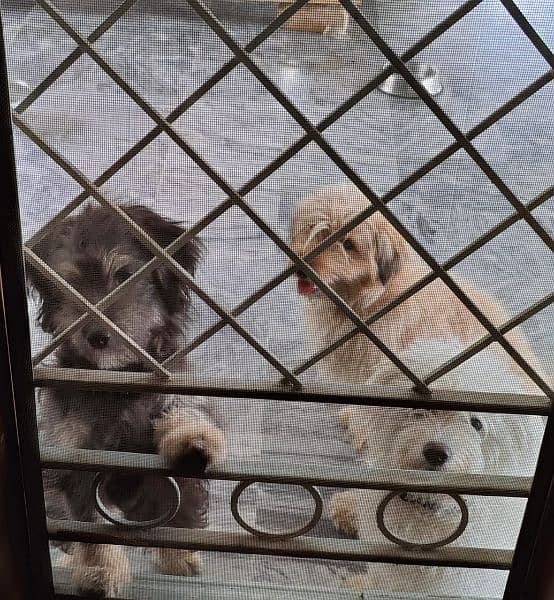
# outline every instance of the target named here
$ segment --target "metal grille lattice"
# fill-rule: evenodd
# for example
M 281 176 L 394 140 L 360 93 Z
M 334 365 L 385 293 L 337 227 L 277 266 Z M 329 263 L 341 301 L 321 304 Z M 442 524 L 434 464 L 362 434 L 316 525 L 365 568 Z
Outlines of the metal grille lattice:
M 471 142 L 554 79 L 554 56 L 512 0 L 499 0 L 546 62 L 544 74 L 468 131 L 462 132 L 410 72 L 405 64 L 483 2 L 468 0 L 399 57 L 350 0 L 339 0 L 345 10 L 389 62 L 387 68 L 315 125 L 304 115 L 249 56 L 309 0 L 296 0 L 244 47 L 237 43 L 211 11 L 199 0 L 185 0 L 234 55 L 226 64 L 165 117 L 152 107 L 93 46 L 137 1 L 125 0 L 85 39 L 48 0 L 36 2 L 78 46 L 14 109 L 13 118 L 15 125 L 84 189 L 25 244 L 25 259 L 85 312 L 33 357 L 36 385 L 103 386 L 107 389 L 151 389 L 188 393 L 379 404 L 457 409 L 476 407 L 480 410 L 548 414 L 554 391 L 537 371 L 506 341 L 505 334 L 551 304 L 554 294 L 550 294 L 496 328 L 452 278 L 448 271 L 519 221 L 525 222 L 550 250 L 554 249 L 553 239 L 533 215 L 532 211 L 554 196 L 554 185 L 525 204 L 514 194 Z M 156 125 L 92 182 L 26 122 L 24 112 L 82 56 L 87 55 Z M 173 123 L 239 65 L 247 69 L 303 130 L 303 136 L 238 189 L 234 189 L 174 130 Z M 394 73 L 399 72 L 455 140 L 382 196 L 377 195 L 322 134 Z M 312 141 L 370 201 L 372 205 L 331 235 L 306 257 L 297 256 L 275 230 L 250 206 L 245 197 Z M 469 156 L 515 211 L 441 265 L 418 241 L 388 207 L 389 203 L 461 149 Z M 102 187 L 159 136 L 165 134 L 228 196 L 167 247 L 163 249 L 102 191 Z M 377 211 L 383 215 L 430 268 L 431 272 L 369 318 L 361 319 L 310 267 L 308 262 Z M 91 197 L 119 217 L 154 257 L 94 306 L 34 253 L 33 248 L 50 230 Z M 290 260 L 292 264 L 229 311 L 222 308 L 172 257 L 185 243 L 232 207 L 238 207 Z M 328 539 L 308 544 L 301 539 L 282 547 L 238 534 L 191 531 L 177 539 L 164 529 L 144 535 L 109 531 L 106 526 L 56 522 L 51 528 L 51 536 L 60 539 L 220 550 L 292 556 L 361 560 L 370 558 L 396 562 L 510 568 L 511 552 L 444 548 L 430 557 L 416 556 L 399 549 L 392 551 L 357 542 L 335 544 Z M 309 275 L 318 287 L 352 322 L 352 330 L 290 371 L 237 321 L 238 317 L 300 268 Z M 417 377 L 373 332 L 370 325 L 435 280 L 441 280 L 488 332 L 484 337 L 424 378 Z M 126 290 L 163 262 L 221 319 L 160 364 L 103 314 Z M 459 476 L 450 480 L 445 474 L 427 473 L 415 477 L 359 468 L 347 477 L 332 472 L 292 471 L 290 465 L 257 466 L 253 464 L 229 462 L 207 473 L 207 478 L 399 490 L 409 489 L 490 495 L 527 496 L 531 485 L 528 478 Z M 357 335 L 365 335 L 413 382 L 414 392 L 387 397 L 385 390 L 360 397 L 359 390 L 351 392 L 303 386 L 300 376 L 334 350 Z M 283 379 L 250 386 L 222 388 L 193 386 L 178 372 L 171 371 L 177 359 L 193 351 L 228 325 L 277 371 Z M 98 320 L 152 368 L 152 374 L 95 373 L 84 375 L 40 365 L 66 338 L 90 320 Z M 504 397 L 487 393 L 467 395 L 438 391 L 431 393 L 427 386 L 496 341 L 546 396 Z M 113 470 L 130 469 L 171 474 L 171 469 L 156 457 L 111 454 L 43 448 L 43 467 Z

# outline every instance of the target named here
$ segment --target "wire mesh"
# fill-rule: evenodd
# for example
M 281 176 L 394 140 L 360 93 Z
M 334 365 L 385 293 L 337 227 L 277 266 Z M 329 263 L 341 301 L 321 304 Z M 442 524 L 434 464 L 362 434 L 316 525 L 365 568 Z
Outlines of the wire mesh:
M 83 189 L 26 242 L 25 259 L 82 310 L 82 314 L 33 356 L 36 386 L 115 390 L 124 389 L 260 398 L 418 407 L 548 414 L 554 392 L 546 378 L 515 349 L 505 335 L 551 305 L 554 296 L 551 292 L 503 323 L 494 324 L 454 279 L 450 270 L 517 223 L 527 225 L 551 252 L 554 248 L 553 238 L 534 210 L 551 200 L 554 188 L 550 186 L 527 203 L 518 197 L 477 147 L 476 139 L 550 84 L 554 76 L 554 58 L 547 45 L 512 0 L 499 0 L 548 65 L 545 72 L 467 131 L 463 131 L 414 76 L 406 64 L 485 2 L 478 0 L 464 2 L 402 54 L 396 52 L 352 0 L 339 0 L 340 5 L 387 61 L 387 66 L 316 124 L 266 73 L 252 54 L 291 18 L 308 4 L 309 0 L 293 1 L 246 45 L 239 42 L 201 0 L 183 0 L 230 52 L 231 57 L 165 117 L 94 46 L 137 4 L 137 0 L 124 0 L 86 36 L 48 0 L 37 0 L 37 4 L 77 46 L 14 108 L 13 123 Z M 25 114 L 84 56 L 91 60 L 155 125 L 96 178 L 88 177 L 25 118 Z M 395 71 L 402 76 L 454 140 L 384 194 L 378 194 L 323 133 L 351 111 Z M 299 127 L 301 136 L 240 186 L 233 185 L 177 131 L 175 124 L 237 68 L 245 69 Z M 443 262 L 438 261 L 389 206 L 392 202 L 460 151 L 469 157 L 515 211 Z M 367 198 L 369 206 L 303 256 L 297 254 L 247 197 L 309 145 L 316 146 L 335 168 Z M 101 188 L 163 135 L 176 145 L 226 197 L 166 247 L 159 244 Z M 368 318 L 360 317 L 311 266 L 314 259 L 375 213 L 381 214 L 429 267 L 429 273 Z M 90 198 L 113 213 L 153 257 L 102 299 L 91 303 L 33 251 L 46 236 Z M 174 258 L 187 242 L 236 208 L 289 260 L 289 265 L 230 309 L 207 292 Z M 441 281 L 479 322 L 487 334 L 422 378 L 376 335 L 370 326 L 434 281 Z M 297 271 L 301 270 L 351 323 L 353 328 L 291 369 L 238 319 Z M 218 539 L 214 534 L 193 532 L 186 541 L 176 541 L 164 530 L 143 538 L 111 533 L 102 526 L 55 523 L 49 524 L 52 539 L 174 547 L 292 556 L 423 564 L 509 568 L 512 553 L 464 548 L 450 549 L 431 558 L 417 558 L 402 551 L 384 552 L 380 548 L 344 547 L 329 543 L 278 547 L 253 541 L 241 534 Z M 162 361 L 158 361 L 106 316 L 108 309 L 161 265 L 170 269 L 217 315 L 218 320 Z M 442 474 L 425 474 L 422 480 L 406 474 L 391 478 L 389 473 L 359 471 L 346 478 L 324 472 L 316 476 L 308 468 L 294 474 L 287 467 L 257 470 L 244 462 L 206 472 L 207 479 L 398 490 L 411 489 L 526 497 L 531 483 L 528 478 L 458 476 L 452 481 Z M 394 393 L 394 399 L 382 389 L 347 395 L 344 386 L 334 392 L 314 388 L 300 376 L 356 336 L 366 336 L 413 384 L 414 392 Z M 273 368 L 275 379 L 238 386 L 205 380 L 205 384 L 193 385 L 176 366 L 178 361 L 213 338 L 228 326 Z M 500 346 L 544 395 L 524 398 L 478 393 L 468 395 L 432 392 L 428 386 L 494 343 Z M 151 374 L 73 372 L 40 365 L 79 329 L 98 321 L 150 367 Z M 145 468 L 146 458 L 113 457 L 109 462 L 100 454 L 43 448 L 44 468 L 169 472 L 164 464 L 154 463 Z

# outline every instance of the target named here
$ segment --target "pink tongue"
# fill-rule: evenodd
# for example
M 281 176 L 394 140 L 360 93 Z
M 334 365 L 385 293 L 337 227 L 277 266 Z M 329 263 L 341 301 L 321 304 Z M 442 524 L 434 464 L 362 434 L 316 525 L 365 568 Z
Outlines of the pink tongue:
M 316 291 L 317 289 L 316 285 L 309 279 L 299 278 L 298 281 L 298 290 L 300 294 L 305 295 L 310 294 Z

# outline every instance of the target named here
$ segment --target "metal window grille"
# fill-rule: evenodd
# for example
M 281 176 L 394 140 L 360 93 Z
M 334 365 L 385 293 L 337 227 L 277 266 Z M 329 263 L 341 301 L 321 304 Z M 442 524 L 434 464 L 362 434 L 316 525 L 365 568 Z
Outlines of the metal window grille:
M 468 131 L 461 130 L 407 68 L 406 64 L 482 3 L 482 0 L 467 0 L 399 57 L 351 0 L 340 0 L 340 4 L 390 64 L 315 126 L 251 58 L 251 54 L 309 0 L 296 0 L 244 46 L 237 42 L 201 0 L 185 0 L 234 56 L 166 116 L 150 105 L 95 47 L 96 43 L 138 0 L 125 0 L 87 36 L 82 35 L 49 0 L 37 0 L 37 4 L 78 46 L 12 110 L 13 123 L 81 187 L 82 191 L 22 246 L 26 263 L 41 272 L 85 313 L 32 357 L 35 387 L 52 386 L 85 389 L 155 391 L 216 396 L 377 405 L 549 415 L 554 392 L 547 382 L 509 343 L 504 335 L 551 304 L 552 292 L 502 325 L 494 326 L 449 274 L 450 270 L 518 221 L 526 223 L 551 251 L 554 247 L 552 237 L 532 212 L 554 195 L 552 185 L 526 204 L 517 197 L 472 142 L 553 80 L 554 55 L 512 0 L 499 0 L 544 60 L 544 74 Z M 88 56 L 156 125 L 94 180 L 89 179 L 26 121 L 25 113 L 81 56 Z M 304 131 L 302 136 L 240 188 L 235 190 L 174 128 L 175 121 L 241 64 Z M 378 87 L 396 70 L 455 140 L 383 196 L 377 195 L 322 133 Z M 429 555 L 354 541 L 298 538 L 281 542 L 259 539 L 248 534 L 190 530 L 175 535 L 170 529 L 126 532 L 103 525 L 51 520 L 47 529 L 51 539 L 236 552 L 312 558 L 509 569 L 514 555 L 509 551 L 445 547 Z M 461 149 L 466 153 L 513 208 L 512 213 L 442 264 L 436 260 L 387 206 L 391 201 Z M 349 181 L 369 199 L 372 205 L 324 241 L 307 256 L 299 257 L 247 201 L 246 196 L 310 143 L 315 144 Z M 228 197 L 163 249 L 103 192 L 102 187 L 163 133 L 168 136 Z M 309 267 L 309 261 L 377 211 L 386 218 L 430 268 L 431 272 L 370 318 L 363 320 Z M 94 306 L 35 254 L 34 247 L 48 232 L 90 198 L 114 213 L 155 257 Z M 206 292 L 172 256 L 192 237 L 234 206 L 239 209 L 290 259 L 291 265 L 228 311 Z M 352 330 L 292 370 L 286 367 L 239 322 L 238 317 L 289 277 L 297 267 L 308 273 L 317 286 L 352 321 Z M 425 377 L 421 379 L 373 333 L 370 325 L 436 279 L 443 282 L 487 331 L 484 337 Z M 139 280 L 161 264 L 168 266 L 220 319 L 160 364 L 105 315 L 106 309 Z M 346 474 L 338 470 L 230 460 L 207 472 L 205 478 L 238 481 L 371 489 L 437 491 L 468 494 L 528 497 L 532 486 L 531 478 L 469 475 L 463 477 L 434 473 L 401 474 L 361 467 Z M 367 390 L 362 397 L 359 389 L 303 383 L 302 375 L 334 350 L 357 335 L 365 335 L 413 382 L 413 391 Z M 204 382 L 191 385 L 187 376 L 175 369 L 176 361 L 206 342 L 225 327 L 230 327 L 274 368 L 274 378 L 241 384 Z M 84 372 L 47 366 L 43 363 L 67 337 L 92 319 L 100 322 L 151 367 L 151 373 Z M 527 396 L 430 390 L 427 386 L 496 341 L 544 394 Z M 177 474 L 157 456 L 43 447 L 40 452 L 41 467 L 98 471 L 133 471 Z M 530 532 L 536 524 L 537 508 L 532 507 L 525 520 Z M 14 296 L 7 294 L 6 307 L 13 311 Z M 515 593 L 518 582 L 511 581 L 506 594 Z M 27 461 L 31 465 L 36 445 L 28 450 Z M 37 478 L 37 468 L 27 473 L 27 479 Z M 549 422 L 545 439 L 545 448 L 551 437 Z M 11 223 L 18 222 L 12 208 Z

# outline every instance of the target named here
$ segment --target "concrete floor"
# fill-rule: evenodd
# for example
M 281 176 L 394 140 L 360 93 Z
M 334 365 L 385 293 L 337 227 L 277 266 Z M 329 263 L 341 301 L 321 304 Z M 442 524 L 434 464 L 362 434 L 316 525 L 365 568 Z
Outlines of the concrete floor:
M 232 56 L 184 2 L 171 0 L 155 3 L 141 0 L 94 46 L 151 105 L 166 115 Z M 445 91 L 436 100 L 460 128 L 468 130 L 549 68 L 495 0 L 487 0 L 421 54 L 439 70 Z M 24 115 L 24 120 L 91 178 L 95 178 L 153 126 L 151 120 L 88 58 L 82 57 Z M 238 188 L 301 136 L 301 129 L 243 67 L 237 68 L 190 108 L 175 124 L 176 130 L 232 185 Z M 448 133 L 421 101 L 389 97 L 376 90 L 328 130 L 325 136 L 378 193 L 382 195 L 452 141 Z M 259 65 L 312 121 L 318 122 L 380 71 L 386 61 L 353 23 L 346 34 L 340 37 L 280 30 L 252 54 Z M 443 261 L 514 210 L 465 154 L 460 151 L 392 202 L 395 212 L 437 259 Z M 350 465 L 355 460 L 330 408 L 235 399 L 220 402 L 228 417 L 232 453 L 252 457 Z M 190 226 L 226 196 L 163 134 L 102 188 L 111 198 L 146 204 Z M 528 201 L 553 183 L 554 129 L 554 87 L 551 83 L 474 142 L 521 201 Z M 287 258 L 238 210 L 229 210 L 202 233 L 208 251 L 197 281 L 224 307 L 230 309 L 284 267 Z M 554 272 L 554 257 L 528 227 L 518 223 L 454 270 L 499 297 L 514 315 L 551 291 Z M 75 45 L 41 9 L 28 0 L 2 0 L 12 99 L 16 105 Z M 344 176 L 312 143 L 247 196 L 249 203 L 285 238 L 292 209 L 305 194 L 322 185 L 344 181 Z M 24 234 L 26 239 L 80 192 L 79 186 L 17 130 L 16 149 Z M 287 280 L 241 317 L 239 321 L 286 365 L 293 368 L 307 356 L 300 303 L 291 281 Z M 304 561 L 258 557 L 212 555 L 207 564 L 211 576 L 258 580 L 336 586 L 347 572 L 361 568 L 323 561 Z M 373 0 L 362 9 L 397 51 L 403 51 L 462 2 L 455 0 L 430 2 Z M 279 375 L 227 327 L 190 355 L 194 374 L 277 380 Z M 302 491 L 260 486 L 248 502 L 251 517 L 263 525 L 288 524 L 298 518 L 304 505 Z M 235 38 L 245 43 L 272 19 L 274 3 L 238 2 L 208 2 Z M 60 0 L 55 4 L 81 33 L 88 33 L 118 4 L 113 0 L 91 1 Z M 554 372 L 554 339 L 551 326 L 554 310 L 550 307 L 524 326 L 547 371 Z M 535 0 L 517 2 L 548 43 L 554 43 L 554 5 Z M 232 483 L 213 483 L 212 528 L 235 528 L 227 503 Z M 214 314 L 197 300 L 190 336 L 214 322 Z M 554 200 L 533 212 L 550 233 L 554 228 Z M 326 519 L 313 535 L 341 536 Z M 32 337 L 37 349 L 45 340 L 35 328 Z

